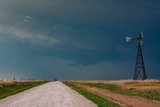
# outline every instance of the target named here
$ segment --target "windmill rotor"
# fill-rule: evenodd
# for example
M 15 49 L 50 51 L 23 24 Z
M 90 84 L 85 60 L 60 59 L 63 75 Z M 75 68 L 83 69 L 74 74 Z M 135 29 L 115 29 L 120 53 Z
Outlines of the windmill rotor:
M 143 32 L 140 32 L 138 36 L 139 41 L 140 40 L 143 40 L 144 38 Z

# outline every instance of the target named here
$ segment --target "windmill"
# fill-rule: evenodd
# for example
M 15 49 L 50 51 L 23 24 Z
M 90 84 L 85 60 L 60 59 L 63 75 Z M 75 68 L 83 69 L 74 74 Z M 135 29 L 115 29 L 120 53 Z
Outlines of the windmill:
M 132 79 L 136 80 L 139 79 L 139 78 L 143 80 L 147 79 L 146 71 L 144 63 L 142 51 L 143 41 L 144 37 L 142 32 L 141 31 L 137 37 L 126 37 L 126 42 L 129 42 L 134 40 L 138 42 L 137 50 L 137 54 L 135 67 L 134 78 Z

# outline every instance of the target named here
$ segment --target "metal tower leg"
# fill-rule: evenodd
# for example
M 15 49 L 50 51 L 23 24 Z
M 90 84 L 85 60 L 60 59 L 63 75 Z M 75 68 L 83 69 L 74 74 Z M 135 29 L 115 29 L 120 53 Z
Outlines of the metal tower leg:
M 145 67 L 142 53 L 142 48 L 141 50 L 142 47 L 140 43 L 139 42 L 137 53 L 136 63 L 135 66 L 134 79 L 135 80 L 139 79 L 139 78 L 143 80 L 147 79 Z

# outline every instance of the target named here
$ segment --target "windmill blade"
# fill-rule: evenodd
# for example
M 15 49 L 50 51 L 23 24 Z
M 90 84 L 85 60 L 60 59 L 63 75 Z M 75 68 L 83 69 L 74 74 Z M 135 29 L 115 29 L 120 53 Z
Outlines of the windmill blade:
M 143 45 L 143 41 L 140 41 L 140 45 L 142 46 Z
M 141 37 L 143 40 L 144 37 L 143 32 L 139 32 L 141 33 Z
M 126 37 L 126 42 L 129 42 L 132 38 L 133 37 Z
M 138 36 L 138 40 L 139 39 L 143 40 L 144 37 L 143 32 L 140 32 Z

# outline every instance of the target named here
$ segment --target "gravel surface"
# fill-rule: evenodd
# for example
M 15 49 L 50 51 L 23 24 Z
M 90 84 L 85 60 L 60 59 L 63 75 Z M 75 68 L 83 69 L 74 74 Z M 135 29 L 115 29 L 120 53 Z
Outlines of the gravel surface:
M 97 105 L 92 102 L 81 95 L 68 87 L 62 83 L 58 81 L 56 82 L 51 82 L 28 90 L 17 94 L 0 100 L 0 107 L 97 107 Z

